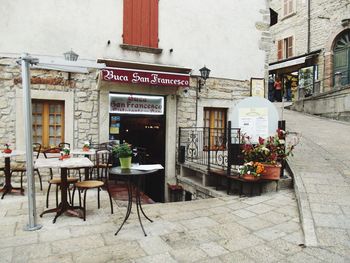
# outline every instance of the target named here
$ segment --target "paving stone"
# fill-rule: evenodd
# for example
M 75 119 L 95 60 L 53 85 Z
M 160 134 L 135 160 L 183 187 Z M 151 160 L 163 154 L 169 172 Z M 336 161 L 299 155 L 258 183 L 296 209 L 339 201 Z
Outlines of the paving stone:
M 280 261 L 284 260 L 285 256 L 278 251 L 264 244 L 252 247 L 242 250 L 242 253 L 246 254 L 250 257 L 255 259 L 259 262 L 268 262 L 266 263 Z
M 38 231 L 39 238 L 39 242 L 50 242 L 58 240 L 63 240 L 68 239 L 72 237 L 71 232 L 69 229 L 60 229 L 48 230 L 44 228 L 43 230 Z
M 271 206 L 261 203 L 260 204 L 254 205 L 247 208 L 245 209 L 252 212 L 253 212 L 257 214 L 262 214 L 270 211 L 276 208 L 272 206 Z
M 240 224 L 254 231 L 255 230 L 257 230 L 268 227 L 273 225 L 272 223 L 266 220 L 262 220 L 261 218 L 255 217 L 250 217 L 252 218 L 243 219 L 237 222 Z
M 199 245 L 200 248 L 207 254 L 211 257 L 216 257 L 229 253 L 229 251 L 225 249 L 221 246 L 219 245 L 215 242 L 210 242 L 208 243 L 204 243 Z
M 298 263 L 302 262 L 313 263 L 320 263 L 325 261 L 316 258 L 304 252 L 299 252 L 299 253 L 292 255 L 287 258 L 285 262 Z
M 12 224 L 1 225 L 0 230 L 0 236 L 1 238 L 6 237 L 11 237 L 15 235 L 16 223 L 12 223 Z
M 346 258 L 328 250 L 320 248 L 309 248 L 309 247 L 303 250 L 303 251 L 308 254 L 326 262 L 333 263 L 337 263 L 346 262 Z
M 11 263 L 12 261 L 13 253 L 13 249 L 12 247 L 10 248 L 6 248 L 0 249 L 0 256 L 1 254 L 0 259 L 1 259 L 0 261 L 4 263 Z
M 74 262 L 71 254 L 67 254 L 53 255 L 48 257 L 42 258 L 31 259 L 26 262 L 30 263 L 59 263 L 72 263 Z
M 183 220 L 179 222 L 188 229 L 190 230 L 195 229 L 206 227 L 209 227 L 217 224 L 218 223 L 208 217 L 199 217 L 201 218 L 196 218 L 188 220 Z
M 85 235 L 100 233 L 112 233 L 116 230 L 117 226 L 113 223 L 108 223 L 110 222 L 106 223 L 103 223 L 95 225 L 83 225 L 75 226 L 70 228 L 70 232 L 72 237 L 76 237 L 80 236 Z
M 212 232 L 216 234 L 220 237 L 224 239 L 228 239 L 241 236 L 242 237 L 247 235 L 250 234 L 250 230 L 243 226 L 237 223 L 233 222 L 223 225 L 219 225 L 212 227 L 209 228 Z
M 53 248 L 53 253 L 58 254 L 73 252 L 74 252 L 86 249 L 93 249 L 104 246 L 104 241 L 101 235 L 91 235 L 87 236 L 84 236 L 76 238 L 72 238 L 64 240 L 54 241 L 53 243 L 52 250 Z
M 236 210 L 233 212 L 231 213 L 233 214 L 240 217 L 241 218 L 247 218 L 251 217 L 256 216 L 256 213 L 251 212 L 245 209 L 238 209 L 240 210 Z
M 242 237 L 238 237 L 219 241 L 218 243 L 225 248 L 230 251 L 237 251 L 246 248 L 258 245 L 264 243 L 264 240 L 253 235 L 249 235 Z
M 195 246 L 196 247 L 188 247 L 180 249 L 175 249 L 170 251 L 169 253 L 176 261 L 181 262 L 193 262 L 201 260 L 206 258 L 208 256 L 207 255 L 204 251 L 199 248 Z
M 325 213 L 338 214 L 342 214 L 342 211 L 340 207 L 336 204 L 327 204 L 317 203 L 313 202 L 315 203 L 310 203 L 310 206 L 313 213 Z
M 245 254 L 239 251 L 235 251 L 220 257 L 221 261 L 224 263 L 255 263 L 259 261 L 255 261 L 251 258 Z
M 196 263 L 221 263 L 224 261 L 221 261 L 219 257 L 214 257 L 216 258 L 211 258 L 201 259 L 195 262 Z
M 318 227 L 322 227 L 339 228 L 350 229 L 350 217 L 343 215 L 324 214 L 318 213 L 313 213 L 315 224 Z
M 218 223 L 221 224 L 226 224 L 237 221 L 242 218 L 238 216 L 233 214 L 233 212 L 232 212 L 223 216 L 222 214 L 218 215 L 213 215 L 209 217 Z
M 148 238 L 144 239 L 138 241 L 142 249 L 149 255 L 151 255 L 163 253 L 167 252 L 171 250 L 171 247 L 159 237 L 146 237 Z
M 275 210 L 274 211 L 279 213 L 287 215 L 293 217 L 297 217 L 299 216 L 299 212 L 297 207 L 288 205 L 287 204 Z
M 319 242 L 320 246 L 331 246 L 342 245 L 350 248 L 350 239 L 348 233 L 345 229 L 327 228 L 322 227 L 318 227 L 317 229 L 316 227 L 316 232 Z
M 305 242 L 303 233 L 299 228 L 299 230 L 293 233 L 287 235 L 283 237 L 282 236 L 282 240 L 284 240 L 290 242 L 294 244 L 304 244 Z
M 348 216 L 350 216 L 350 206 L 341 206 L 341 208 L 344 214 Z
M 286 234 L 286 233 L 277 229 L 273 227 L 269 227 L 271 228 L 265 228 L 258 231 L 255 231 L 254 234 L 255 235 L 267 241 L 269 241 L 280 238 L 288 234 Z
M 277 250 L 283 254 L 288 255 L 292 255 L 302 251 L 302 247 L 297 244 L 301 244 L 299 243 L 292 243 L 282 239 L 276 239 L 272 241 L 267 243 L 268 246 L 276 250 Z
M 135 259 L 135 263 L 166 263 L 164 262 L 171 263 L 177 263 L 177 261 L 168 253 L 163 253 L 165 254 L 161 254 L 144 257 L 139 259 Z
M 38 237 L 37 233 L 31 232 L 29 235 L 21 236 L 5 237 L 1 238 L 0 247 L 0 248 L 15 247 L 25 245 L 34 244 L 38 243 Z
M 33 259 L 45 258 L 51 255 L 52 251 L 51 247 L 49 243 L 43 243 L 39 244 L 22 246 L 19 246 L 15 247 L 13 254 L 14 256 L 12 262 L 15 263 L 27 262 L 28 260 Z
M 293 219 L 288 215 L 283 214 L 272 211 L 269 211 L 269 212 L 262 214 L 261 214 L 257 217 L 263 219 L 261 220 L 266 220 L 275 224 L 277 224 L 291 220 Z

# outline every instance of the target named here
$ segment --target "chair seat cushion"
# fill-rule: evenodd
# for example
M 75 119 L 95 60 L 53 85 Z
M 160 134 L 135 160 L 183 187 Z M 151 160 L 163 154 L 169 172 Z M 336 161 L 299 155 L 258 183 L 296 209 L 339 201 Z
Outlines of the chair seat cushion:
M 61 182 L 61 178 L 54 178 L 50 180 L 49 183 L 52 184 L 60 184 Z M 68 183 L 74 183 L 78 182 L 78 178 L 68 177 L 67 179 Z
M 96 165 L 96 168 L 103 168 L 110 167 L 108 168 L 112 167 L 112 164 L 106 164 L 102 163 L 98 165 Z
M 105 184 L 101 181 L 93 180 L 88 180 L 84 181 L 78 182 L 75 184 L 76 187 L 81 188 L 94 188 L 101 187 Z
M 26 167 L 25 164 L 16 164 L 18 165 L 13 165 L 15 166 L 11 167 L 11 171 L 16 172 L 23 172 L 21 171 L 25 172 L 26 171 Z

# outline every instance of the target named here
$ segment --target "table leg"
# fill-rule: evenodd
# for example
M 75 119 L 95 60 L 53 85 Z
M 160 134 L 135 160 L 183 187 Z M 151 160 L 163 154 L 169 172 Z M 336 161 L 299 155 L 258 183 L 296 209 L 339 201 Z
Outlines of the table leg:
M 2 200 L 6 194 L 13 192 L 18 192 L 22 194 L 23 196 L 24 189 L 20 187 L 13 187 L 11 183 L 11 179 L 10 162 L 10 157 L 5 157 L 5 167 L 4 171 L 5 177 L 5 183 L 3 187 L 0 192 L 4 192 L 1 198 Z
M 142 208 L 141 202 L 140 191 L 139 192 L 141 181 L 141 177 L 140 175 L 138 182 L 137 189 L 137 193 L 138 191 L 137 195 L 138 199 L 137 197 L 136 201 L 139 206 L 141 211 L 145 218 L 149 220 L 151 222 L 153 222 L 144 212 Z
M 132 184 L 130 179 L 128 179 L 127 187 L 128 193 L 128 203 L 126 215 L 121 225 L 117 231 L 116 231 L 115 235 L 117 235 L 122 228 L 125 223 L 129 217 L 131 212 L 132 206 Z

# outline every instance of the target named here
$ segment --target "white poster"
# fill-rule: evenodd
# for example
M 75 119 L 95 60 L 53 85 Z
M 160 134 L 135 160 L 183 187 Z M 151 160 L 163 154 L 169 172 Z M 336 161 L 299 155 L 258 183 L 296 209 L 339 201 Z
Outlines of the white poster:
M 268 136 L 268 109 L 266 108 L 255 108 L 251 107 L 253 108 L 240 108 L 239 111 L 239 128 L 241 128 L 241 133 L 246 135 L 247 136 L 251 137 L 252 144 L 258 142 L 258 137 L 267 138 Z

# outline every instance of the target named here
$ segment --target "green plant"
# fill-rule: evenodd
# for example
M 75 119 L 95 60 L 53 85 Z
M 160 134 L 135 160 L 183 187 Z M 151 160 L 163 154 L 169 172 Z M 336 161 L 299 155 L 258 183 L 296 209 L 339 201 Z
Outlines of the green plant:
M 131 145 L 126 143 L 122 143 L 124 144 L 117 145 L 113 147 L 112 152 L 117 155 L 117 157 L 121 158 L 130 157 L 132 156 L 132 152 Z
M 89 141 L 85 141 L 83 147 L 86 148 L 90 148 L 90 142 Z
M 9 146 L 10 148 L 10 144 L 6 143 L 5 145 L 6 149 L 10 149 Z
M 70 153 L 70 148 L 65 147 L 65 148 L 62 149 L 62 150 L 65 155 L 69 155 Z

